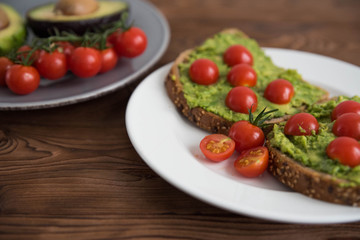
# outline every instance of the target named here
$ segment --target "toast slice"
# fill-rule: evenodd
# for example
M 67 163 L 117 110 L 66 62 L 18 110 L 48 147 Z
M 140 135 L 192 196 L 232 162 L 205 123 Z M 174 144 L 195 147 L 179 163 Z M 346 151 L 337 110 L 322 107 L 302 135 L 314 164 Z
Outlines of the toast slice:
M 314 103 L 328 98 L 327 91 L 312 85 L 303 80 L 299 74 L 294 70 L 289 70 L 278 67 L 273 64 L 271 60 L 258 45 L 255 40 L 251 39 L 244 33 L 237 29 L 232 28 L 226 29 L 206 40 L 202 45 L 192 49 L 185 50 L 176 58 L 166 79 L 165 84 L 168 95 L 180 113 L 199 127 L 211 133 L 220 133 L 227 134 L 233 123 L 240 120 L 248 120 L 248 115 L 231 111 L 225 104 L 226 93 L 233 87 L 226 81 L 226 75 L 230 68 L 222 61 L 222 55 L 228 47 L 234 44 L 242 44 L 253 54 L 254 60 L 254 68 L 258 76 L 258 83 L 253 89 L 257 95 L 259 101 L 257 111 L 253 114 L 257 114 L 266 106 L 267 110 L 278 109 L 282 110 L 275 113 L 272 118 L 265 123 L 272 124 L 286 120 L 292 114 L 303 111 L 306 107 Z M 291 104 L 280 105 L 274 104 L 268 101 L 262 96 L 267 83 L 277 78 L 293 79 L 303 91 L 296 93 Z M 201 57 L 209 58 L 216 62 L 220 71 L 220 77 L 217 83 L 210 86 L 199 86 L 191 81 L 188 75 L 188 70 L 192 62 L 196 59 Z M 302 98 L 309 98 L 304 102 Z
M 312 136 L 286 136 L 283 132 L 283 127 L 284 123 L 274 125 L 272 131 L 267 135 L 266 146 L 269 150 L 269 164 L 268 171 L 281 182 L 295 191 L 316 199 L 339 204 L 354 206 L 360 206 L 360 166 L 352 168 L 341 164 L 340 162 L 330 159 L 326 154 L 326 146 L 336 137 L 332 133 L 332 123 L 330 117 L 332 109 L 340 102 L 349 99 L 341 96 L 326 102 L 313 105 L 308 109 L 311 114 L 317 117 L 320 127 L 318 135 Z M 360 103 L 360 97 L 355 96 L 351 99 Z

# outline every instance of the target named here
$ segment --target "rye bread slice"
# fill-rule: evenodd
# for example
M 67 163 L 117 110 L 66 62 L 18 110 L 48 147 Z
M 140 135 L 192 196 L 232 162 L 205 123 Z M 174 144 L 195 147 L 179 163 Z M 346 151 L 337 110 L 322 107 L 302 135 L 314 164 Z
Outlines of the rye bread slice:
M 303 194 L 309 197 L 333 203 L 360 207 L 360 186 L 351 186 L 349 181 L 337 178 L 329 174 L 323 173 L 307 167 L 296 161 L 272 146 L 271 145 L 269 139 L 266 142 L 266 146 L 269 151 L 269 162 L 268 171 L 281 182 L 295 191 Z
M 169 97 L 175 105 L 179 112 L 192 122 L 197 126 L 211 133 L 217 133 L 228 134 L 230 128 L 235 121 L 230 121 L 218 115 L 208 111 L 200 107 L 191 108 L 188 104 L 183 91 L 183 86 L 180 80 L 180 74 L 178 66 L 182 63 L 188 61 L 188 57 L 193 50 L 194 49 L 188 49 L 179 54 L 179 55 L 174 62 L 165 81 L 166 89 Z M 271 124 L 278 123 L 287 120 L 291 115 L 286 115 L 281 117 L 273 118 L 264 123 Z M 247 35 L 237 29 L 233 28 L 222 30 L 221 33 L 237 34 L 240 33 L 247 37 Z M 325 93 L 321 100 L 327 99 L 329 94 Z M 305 105 L 299 110 L 301 111 L 305 110 Z

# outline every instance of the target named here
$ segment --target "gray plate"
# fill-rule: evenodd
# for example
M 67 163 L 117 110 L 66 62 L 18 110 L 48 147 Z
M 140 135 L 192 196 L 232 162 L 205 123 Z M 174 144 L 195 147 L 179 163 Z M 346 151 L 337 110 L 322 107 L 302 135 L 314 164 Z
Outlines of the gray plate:
M 39 88 L 32 93 L 22 96 L 13 94 L 9 89 L 0 87 L 0 110 L 21 110 L 46 108 L 67 105 L 95 98 L 111 92 L 126 85 L 133 81 L 157 62 L 164 53 L 168 46 L 170 38 L 170 32 L 168 23 L 164 16 L 152 5 L 146 1 L 136 0 L 128 0 L 130 7 L 130 15 L 135 25 L 143 29 L 147 35 L 148 39 L 148 45 L 146 50 L 141 56 L 131 59 L 120 59 L 115 69 L 104 74 L 101 74 L 91 78 L 78 78 L 72 74 L 68 74 L 62 79 L 53 81 L 42 79 Z M 49 0 L 3 0 L 1 1 L 12 6 L 24 16 L 27 10 L 37 5 L 49 2 Z M 30 32 L 30 39 L 32 37 Z

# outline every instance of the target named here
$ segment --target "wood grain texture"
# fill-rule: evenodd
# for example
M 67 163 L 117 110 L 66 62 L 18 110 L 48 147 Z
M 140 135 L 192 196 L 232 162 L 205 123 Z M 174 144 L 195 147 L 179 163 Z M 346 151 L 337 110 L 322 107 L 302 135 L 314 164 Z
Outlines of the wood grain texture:
M 178 190 L 163 180 L 144 163 L 130 143 L 125 126 L 125 112 L 128 99 L 135 86 L 147 75 L 145 74 L 133 84 L 106 96 L 83 103 L 50 109 L 27 111 L 0 111 L 0 239 L 235 239 L 241 236 L 241 239 L 308 239 L 351 240 L 360 239 L 360 223 L 320 225 L 285 224 L 234 214 L 208 205 Z M 151 0 L 162 12 L 169 21 L 172 36 L 168 51 L 151 71 L 173 60 L 179 52 L 201 43 L 204 39 L 225 28 L 237 27 L 259 41 L 262 46 L 296 49 L 317 53 L 360 65 L 360 0 L 274 0 L 270 1 L 262 0 L 183 0 L 179 1 Z

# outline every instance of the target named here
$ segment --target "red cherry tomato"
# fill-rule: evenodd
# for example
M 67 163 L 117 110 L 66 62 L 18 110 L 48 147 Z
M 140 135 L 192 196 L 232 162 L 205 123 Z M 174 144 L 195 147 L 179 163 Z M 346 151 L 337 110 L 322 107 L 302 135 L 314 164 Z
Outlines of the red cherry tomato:
M 288 81 L 284 79 L 278 79 L 269 83 L 265 90 L 264 95 L 265 98 L 271 102 L 278 104 L 285 104 L 289 103 L 294 95 L 294 89 L 291 83 Z
M 338 137 L 330 143 L 327 147 L 326 152 L 327 154 L 331 159 L 338 160 L 341 164 L 346 165 L 352 167 L 358 166 L 360 163 L 360 146 L 359 142 L 352 138 L 348 137 Z
M 35 62 L 35 66 L 37 69 L 40 75 L 45 78 L 51 80 L 56 80 L 62 78 L 66 73 L 68 68 L 65 54 L 60 52 L 57 49 L 53 52 L 48 52 L 44 50 L 41 50 L 36 61 Z
M 286 122 L 284 129 L 284 133 L 287 135 L 292 135 L 296 136 L 305 135 L 312 135 L 312 131 L 318 132 L 319 126 L 317 119 L 312 115 L 308 113 L 298 113 L 294 115 Z
M 253 57 L 250 51 L 245 47 L 241 45 L 232 45 L 226 50 L 223 56 L 223 59 L 225 63 L 229 66 L 232 66 L 243 63 L 251 65 L 253 65 Z
M 256 177 L 260 175 L 267 169 L 269 156 L 268 149 L 265 147 L 257 147 L 255 148 L 249 149 L 245 151 L 243 151 L 234 163 L 234 166 L 237 171 L 238 172 L 242 175 L 246 177 L 251 178 Z
M 144 31 L 141 29 L 137 27 L 131 27 L 131 28 L 123 32 L 116 38 L 116 42 L 114 46 L 117 53 L 120 56 L 131 58 L 132 58 L 136 57 L 140 55 L 146 50 L 147 44 L 147 37 Z
M 32 49 L 31 47 L 27 45 L 22 45 L 17 51 L 17 59 L 21 61 L 27 58 L 28 54 Z M 34 63 L 37 59 L 39 54 L 39 50 L 35 50 L 30 58 L 30 60 Z
M 112 69 L 116 66 L 118 59 L 118 57 L 114 49 L 112 48 L 107 48 L 105 49 L 100 51 L 101 59 L 101 68 L 99 72 L 100 73 L 104 73 L 111 70 Z
M 111 45 L 111 47 L 114 47 L 116 44 L 116 40 L 121 33 L 121 30 L 120 29 L 116 31 L 111 34 L 107 37 L 107 43 Z
M 233 153 L 235 149 L 235 143 L 232 139 L 225 135 L 221 134 L 211 134 L 213 135 L 209 135 L 202 139 L 200 143 L 200 148 L 205 157 L 213 161 L 217 162 L 222 161 L 229 158 Z
M 235 141 L 235 149 L 240 153 L 245 150 L 256 147 L 261 146 L 264 144 L 265 137 L 263 131 L 258 127 L 245 120 L 241 120 L 233 124 L 229 131 L 229 137 Z
M 219 71 L 217 65 L 212 61 L 208 59 L 202 58 L 194 61 L 191 65 L 189 71 L 190 79 L 194 82 L 198 84 L 204 85 L 208 85 L 212 84 L 216 82 L 219 76 Z
M 348 113 L 356 113 L 360 115 L 360 103 L 352 100 L 348 100 L 343 102 L 342 102 L 336 106 L 333 110 L 331 115 L 331 119 L 332 121 L 337 119 L 337 118 L 343 114 Z
M 6 72 L 9 67 L 14 64 L 9 58 L 5 57 L 0 57 L 0 86 L 6 86 L 5 78 Z
M 27 66 L 16 64 L 12 65 L 6 72 L 6 83 L 9 89 L 13 92 L 17 94 L 22 95 L 28 94 L 36 90 L 38 87 L 40 83 L 40 76 L 36 68 L 35 68 L 31 66 Z
M 248 113 L 249 108 L 253 113 L 257 108 L 257 97 L 255 93 L 250 88 L 242 86 L 238 86 L 231 89 L 227 95 L 225 100 L 226 106 L 227 106 L 232 110 L 236 112 L 244 113 Z
M 101 58 L 100 53 L 97 49 L 86 47 L 77 47 L 74 51 L 71 57 L 69 65 L 70 66 L 70 70 L 77 76 L 83 78 L 91 77 L 94 76 L 100 71 L 101 67 Z
M 59 47 L 59 51 L 65 54 L 67 63 L 71 62 L 70 61 L 71 56 L 75 48 L 75 46 L 69 42 L 63 41 L 59 42 L 56 42 L 56 43 Z M 69 65 L 68 63 L 67 65 Z
M 257 79 L 257 75 L 255 71 L 250 65 L 246 64 L 239 64 L 232 67 L 232 68 L 227 75 L 227 79 L 229 83 L 233 86 L 244 86 L 251 87 L 256 85 Z
M 360 139 L 360 115 L 356 113 L 347 113 L 340 115 L 334 123 L 332 130 L 333 133 L 337 136 L 344 136 L 351 137 L 359 141 Z

